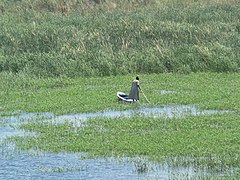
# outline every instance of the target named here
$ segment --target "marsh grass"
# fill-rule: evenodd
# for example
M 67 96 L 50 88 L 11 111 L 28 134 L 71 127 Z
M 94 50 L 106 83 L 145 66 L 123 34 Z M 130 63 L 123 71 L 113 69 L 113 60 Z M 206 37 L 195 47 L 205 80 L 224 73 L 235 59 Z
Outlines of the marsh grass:
M 177 74 L 153 74 L 149 75 L 145 74 L 140 75 L 141 79 L 141 86 L 151 103 L 148 104 L 140 93 L 141 104 L 119 102 L 116 97 L 116 91 L 122 91 L 128 93 L 130 89 L 131 83 L 135 75 L 92 78 L 69 78 L 65 77 L 59 78 L 33 78 L 11 74 L 2 73 L 0 77 L 1 82 L 0 86 L 1 94 L 0 98 L 1 108 L 3 112 L 18 110 L 32 112 L 50 112 L 60 114 L 86 112 L 94 112 L 109 109 L 114 109 L 118 110 L 132 108 L 136 108 L 140 106 L 151 106 L 171 104 L 195 104 L 202 108 L 207 109 L 230 110 L 238 111 L 240 107 L 239 99 L 240 94 L 239 83 L 239 74 L 235 73 L 226 74 L 208 73 L 202 73 L 185 75 Z M 164 90 L 178 92 L 173 94 L 169 93 L 161 94 L 158 90 Z
M 18 109 L 22 111 L 35 112 L 52 112 L 56 114 L 61 114 L 78 112 L 94 112 L 109 109 L 121 109 L 138 108 L 142 106 L 148 105 L 149 107 L 167 104 L 198 104 L 199 108 L 206 109 L 228 110 L 228 113 L 207 115 L 192 116 L 190 115 L 183 118 L 157 118 L 147 117 L 137 114 L 130 118 L 119 117 L 115 119 L 109 118 L 93 118 L 86 121 L 84 126 L 77 128 L 66 122 L 61 124 L 53 124 L 43 123 L 40 118 L 20 126 L 26 131 L 34 132 L 39 136 L 31 137 L 12 137 L 12 141 L 16 142 L 17 147 L 24 149 L 29 149 L 31 148 L 57 152 L 62 151 L 87 152 L 91 153 L 95 156 L 119 156 L 123 155 L 132 157 L 139 156 L 144 156 L 151 160 L 162 161 L 166 160 L 171 164 L 178 166 L 206 167 L 209 169 L 231 169 L 238 168 L 239 162 L 239 127 L 238 125 L 240 104 L 238 100 L 240 95 L 239 82 L 240 76 L 236 73 L 192 73 L 187 75 L 179 74 L 144 74 L 140 75 L 142 88 L 150 100 L 151 104 L 144 103 L 144 99 L 140 99 L 143 105 L 119 102 L 116 98 L 116 91 L 120 90 L 128 92 L 133 76 L 116 76 L 96 78 L 78 78 L 74 79 L 64 78 L 26 78 L 14 75 L 13 74 L 1 76 L 1 81 L 6 82 L 6 78 L 16 82 L 15 86 L 7 82 L 5 86 L 0 86 L 2 95 L 0 98 L 2 109 L 7 112 Z M 181 92 L 172 94 L 168 93 L 163 94 L 158 91 L 163 89 L 168 91 Z
M 1 14 L 0 24 L 2 28 L 0 34 L 0 72 L 9 71 L 13 73 L 21 73 L 33 77 L 58 77 L 62 76 L 73 77 L 82 77 L 124 75 L 131 73 L 153 73 L 176 72 L 184 73 L 197 72 L 239 72 L 239 19 L 238 15 L 239 9 L 239 1 L 205 1 L 199 2 L 189 1 L 157 1 L 153 4 L 149 1 L 131 1 L 127 5 L 125 0 L 121 3 L 115 1 L 120 7 L 109 11 L 101 3 L 93 5 L 93 9 L 89 12 L 74 10 L 70 11 L 67 16 L 63 16 L 58 9 L 58 1 L 44 1 L 38 0 L 31 3 L 29 1 L 7 2 L 3 3 L 3 7 L 11 9 Z M 81 7 L 82 1 L 75 7 Z M 149 2 L 146 7 L 143 2 Z M 141 4 L 137 8 L 134 4 Z
M 145 156 L 149 160 L 162 162 L 163 161 L 167 162 L 170 166 L 183 167 L 191 167 L 197 170 L 201 169 L 207 172 L 222 173 L 234 172 L 239 164 L 239 146 L 238 138 L 239 134 L 238 127 L 238 122 L 239 116 L 234 113 L 222 115 L 211 115 L 191 116 L 180 119 L 168 119 L 145 117 L 137 115 L 131 118 L 95 118 L 88 121 L 86 126 L 80 128 L 76 131 L 71 124 L 66 123 L 52 125 L 40 123 L 32 123 L 20 126 L 26 130 L 40 133 L 38 137 L 30 137 L 26 138 L 16 137 L 14 139 L 18 146 L 25 149 L 36 147 L 48 151 L 62 151 L 87 152 L 92 153 L 96 156 L 114 156 L 118 157 L 123 155 L 128 157 Z M 148 170 L 146 161 L 135 161 L 136 170 L 140 173 Z M 106 131 L 100 131 L 96 126 L 102 126 Z

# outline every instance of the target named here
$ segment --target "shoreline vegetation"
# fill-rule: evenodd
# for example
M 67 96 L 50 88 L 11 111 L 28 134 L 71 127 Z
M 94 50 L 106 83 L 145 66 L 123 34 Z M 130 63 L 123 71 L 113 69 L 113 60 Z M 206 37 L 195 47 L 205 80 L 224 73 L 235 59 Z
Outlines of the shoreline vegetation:
M 49 151 L 80 151 L 89 152 L 97 156 L 125 155 L 134 156 L 145 156 L 152 160 L 161 161 L 166 158 L 171 164 L 215 168 L 234 170 L 232 177 L 238 177 L 240 160 L 239 144 L 240 94 L 240 21 L 239 17 L 240 3 L 236 0 L 201 1 L 193 0 L 128 0 L 116 1 L 112 0 L 98 1 L 71 0 L 67 1 L 23 0 L 0 1 L 0 103 L 1 117 L 15 111 L 32 112 L 50 112 L 57 115 L 64 114 L 86 112 L 96 112 L 104 110 L 122 110 L 147 106 L 151 107 L 172 104 L 196 104 L 201 109 L 227 110 L 229 113 L 207 115 L 189 116 L 178 119 L 148 118 L 139 115 L 129 118 L 120 117 L 114 120 L 106 118 L 93 118 L 86 122 L 86 126 L 75 129 L 69 123 L 59 124 L 47 124 L 39 122 L 30 122 L 21 126 L 24 130 L 36 132 L 39 136 L 29 137 L 11 137 L 18 147 L 24 149 L 34 148 Z M 116 92 L 120 90 L 128 93 L 132 81 L 136 74 L 140 76 L 142 89 L 152 104 L 146 103 L 141 95 L 141 105 L 134 103 L 122 103 L 116 100 Z M 107 131 L 100 131 L 97 127 Z
M 66 1 L 53 1 L 37 0 L 31 1 L 23 0 L 21 1 L 1 1 L 0 6 L 2 10 L 0 23 L 1 27 L 0 38 L 0 72 L 22 73 L 32 77 L 58 77 L 62 76 L 71 77 L 82 77 L 124 75 L 138 73 L 164 73 L 175 72 L 179 73 L 202 72 L 239 72 L 240 56 L 239 35 L 240 31 L 239 16 L 240 6 L 238 1 L 194 1 L 189 0 L 179 1 L 144 0 L 140 1 L 133 0 L 120 2 L 116 1 Z M 68 12 L 64 15 L 61 9 L 63 5 L 68 7 Z M 110 8 L 110 4 L 115 4 L 116 8 Z

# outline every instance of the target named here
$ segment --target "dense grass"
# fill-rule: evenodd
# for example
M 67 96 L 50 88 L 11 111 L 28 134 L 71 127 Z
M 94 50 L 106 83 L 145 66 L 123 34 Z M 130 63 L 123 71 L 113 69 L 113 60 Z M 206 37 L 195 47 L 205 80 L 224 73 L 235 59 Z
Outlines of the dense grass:
M 107 3 L 91 5 L 93 9 L 89 11 L 76 9 L 81 6 L 81 2 L 65 16 L 61 12 L 56 1 L 42 1 L 34 1 L 29 4 L 25 1 L 1 3 L 5 10 L 1 15 L 0 22 L 1 27 L 0 38 L 0 72 L 7 71 L 14 73 L 22 73 L 29 76 L 52 77 L 60 76 L 75 77 L 121 75 L 132 73 L 148 73 L 179 72 L 183 73 L 209 71 L 214 72 L 238 72 L 240 63 L 239 34 L 239 20 L 238 14 L 240 7 L 237 1 L 226 2 L 222 1 L 207 3 L 209 2 L 177 1 L 147 1 L 146 5 L 139 3 L 137 7 L 133 5 L 127 6 L 125 1 L 113 9 L 109 9 Z
M 29 78 L 23 75 L 19 76 L 2 73 L 0 77 L 1 82 L 0 87 L 1 97 L 0 95 L 1 108 L 5 111 L 9 111 L 19 110 L 31 112 L 51 112 L 59 114 L 74 112 L 87 112 L 108 109 L 125 109 L 134 106 L 138 104 L 132 105 L 121 103 L 117 103 L 116 96 L 116 92 L 120 90 L 129 93 L 131 82 L 134 76 L 114 76 L 102 78 L 79 78 L 75 79 L 65 78 Z M 202 73 L 196 74 L 188 74 L 190 75 L 170 74 L 154 74 L 148 75 L 144 74 L 140 75 L 141 85 L 145 94 L 151 102 L 151 105 L 172 104 L 198 104 L 204 108 L 213 109 L 219 109 L 240 110 L 240 104 L 239 99 L 240 93 L 240 89 L 238 85 L 240 80 L 239 74 L 235 73 L 231 74 Z M 161 94 L 161 90 L 173 91 L 173 93 Z M 146 104 L 145 98 L 141 95 L 141 103 Z

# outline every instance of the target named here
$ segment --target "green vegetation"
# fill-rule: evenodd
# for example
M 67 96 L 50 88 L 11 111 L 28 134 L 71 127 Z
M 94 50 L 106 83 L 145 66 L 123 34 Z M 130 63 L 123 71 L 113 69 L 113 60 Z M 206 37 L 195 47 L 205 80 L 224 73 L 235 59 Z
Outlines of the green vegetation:
M 114 155 L 119 156 L 123 155 L 128 156 L 146 156 L 152 160 L 159 160 L 170 159 L 170 163 L 177 165 L 187 165 L 192 164 L 196 166 L 204 165 L 211 168 L 221 167 L 226 170 L 232 167 L 239 167 L 240 160 L 239 153 L 240 146 L 239 143 L 239 124 L 238 126 L 239 114 L 213 115 L 190 116 L 186 118 L 180 119 L 153 118 L 138 116 L 130 118 L 118 118 L 114 119 L 108 118 L 98 118 L 90 120 L 86 123 L 84 127 L 77 129 L 68 124 L 51 125 L 43 123 L 32 123 L 21 126 L 27 130 L 40 133 L 38 137 L 22 138 L 16 138 L 17 143 L 23 148 L 27 148 L 36 147 L 44 150 L 59 151 L 81 151 L 94 153 L 95 155 L 106 156 Z M 177 160 L 171 160 L 171 158 L 177 158 Z
M 115 119 L 107 118 L 101 118 L 91 119 L 85 122 L 83 127 L 73 127 L 71 123 L 57 124 L 47 124 L 38 119 L 28 124 L 20 126 L 28 131 L 37 132 L 38 135 L 33 137 L 14 137 L 12 140 L 16 142 L 18 146 L 24 149 L 33 148 L 38 148 L 49 151 L 81 151 L 90 152 L 95 155 L 104 156 L 117 155 L 138 156 L 143 155 L 151 159 L 160 161 L 166 159 L 172 164 L 181 165 L 187 165 L 191 164 L 197 167 L 204 165 L 209 167 L 223 170 L 232 167 L 238 168 L 239 162 L 239 124 L 238 126 L 240 102 L 239 103 L 240 89 L 239 85 L 240 81 L 239 74 L 233 73 L 226 74 L 214 73 L 195 73 L 187 75 L 171 74 L 161 74 L 141 75 L 142 88 L 152 103 L 147 106 L 160 106 L 164 104 L 199 104 L 200 107 L 210 109 L 222 109 L 231 111 L 225 114 L 206 115 L 196 116 L 188 116 L 180 119 L 158 118 L 146 117 L 139 115 L 129 118 L 120 117 Z M 120 109 L 135 108 L 148 105 L 141 99 L 141 105 L 137 104 L 124 103 L 116 101 L 115 92 L 119 89 L 126 91 L 129 89 L 131 76 L 114 77 L 66 79 L 49 79 L 21 80 L 14 78 L 19 83 L 13 89 L 5 87 L 7 90 L 5 96 L 9 101 L 5 103 L 8 110 L 20 109 L 30 111 L 65 113 L 88 111 L 95 111 L 107 109 Z M 171 91 L 171 93 L 161 94 L 161 90 Z M 15 103 L 16 98 L 20 103 Z M 105 91 L 109 92 L 104 94 Z
M 51 112 L 55 114 L 60 114 L 86 112 L 94 112 L 109 109 L 122 109 L 137 108 L 143 106 L 159 106 L 167 104 L 196 104 L 203 109 L 230 110 L 227 114 L 188 116 L 180 119 L 158 118 L 146 117 L 138 115 L 130 118 L 95 118 L 85 122 L 86 126 L 77 128 L 68 123 L 60 124 L 45 124 L 39 119 L 31 123 L 22 125 L 21 128 L 39 133 L 37 137 L 16 137 L 12 138 L 20 148 L 27 149 L 34 147 L 50 151 L 84 151 L 101 156 L 118 155 L 137 156 L 143 155 L 150 159 L 162 161 L 166 159 L 173 164 L 181 165 L 192 164 L 198 166 L 203 164 L 209 167 L 220 167 L 224 169 L 235 167 L 239 172 L 239 142 L 240 76 L 239 72 L 240 68 L 240 24 L 239 20 L 240 4 L 238 0 L 199 1 L 195 0 L 123 0 L 119 1 L 111 0 L 92 0 L 87 1 L 79 0 L 60 1 L 54 0 L 20 0 L 1 0 L 0 5 L 0 106 L 2 116 L 18 110 L 26 112 Z M 120 90 L 125 92 L 129 91 L 131 81 L 136 74 L 140 75 L 141 84 L 145 94 L 152 103 L 147 104 L 142 95 L 140 104 L 136 103 L 130 104 L 117 101 L 115 93 Z
M 25 76 L 1 74 L 0 79 L 1 82 L 0 87 L 1 96 L 0 97 L 1 110 L 8 111 L 20 110 L 30 112 L 52 112 L 57 114 L 61 114 L 79 112 L 89 112 L 98 111 L 106 109 L 125 109 L 140 106 L 136 104 L 117 103 L 116 92 L 120 90 L 128 93 L 134 75 L 120 76 L 115 76 L 100 78 L 79 78 L 75 79 L 69 78 L 30 78 Z M 209 73 L 193 73 L 188 75 L 174 74 L 152 74 L 148 75 L 144 74 L 140 75 L 142 87 L 145 94 L 151 102 L 151 106 L 167 104 L 199 104 L 201 108 L 210 109 L 225 109 L 238 111 L 240 108 L 240 86 L 240 75 L 236 73 L 231 74 Z M 141 102 L 143 106 L 147 104 L 143 96 L 141 96 Z M 171 93 L 161 94 L 161 90 L 173 91 Z
M 68 1 L 66 6 L 70 8 L 66 16 L 61 13 L 62 1 L 49 1 L 39 0 L 31 1 L 23 0 L 21 1 L 1 1 L 2 10 L 0 21 L 1 30 L 0 35 L 0 72 L 22 73 L 29 76 L 46 77 L 57 77 L 61 76 L 74 77 L 121 75 L 132 73 L 150 73 L 179 72 L 183 73 L 208 71 L 213 72 L 238 72 L 240 63 L 239 32 L 239 16 L 240 6 L 238 1 L 224 2 L 226 1 L 211 2 L 205 1 L 201 2 L 195 1 L 148 1 L 123 1 L 119 3 L 112 1 L 96 3 L 85 1 Z M 111 8 L 111 4 L 115 4 L 116 8 Z

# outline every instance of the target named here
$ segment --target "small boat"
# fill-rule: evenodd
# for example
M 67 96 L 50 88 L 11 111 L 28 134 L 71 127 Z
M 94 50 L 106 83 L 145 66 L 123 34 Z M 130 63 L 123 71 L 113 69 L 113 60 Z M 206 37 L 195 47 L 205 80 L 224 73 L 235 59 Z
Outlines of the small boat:
M 129 99 L 127 94 L 124 93 L 119 91 L 118 93 L 117 91 L 117 96 L 119 100 L 127 102 L 133 102 L 133 99 Z

